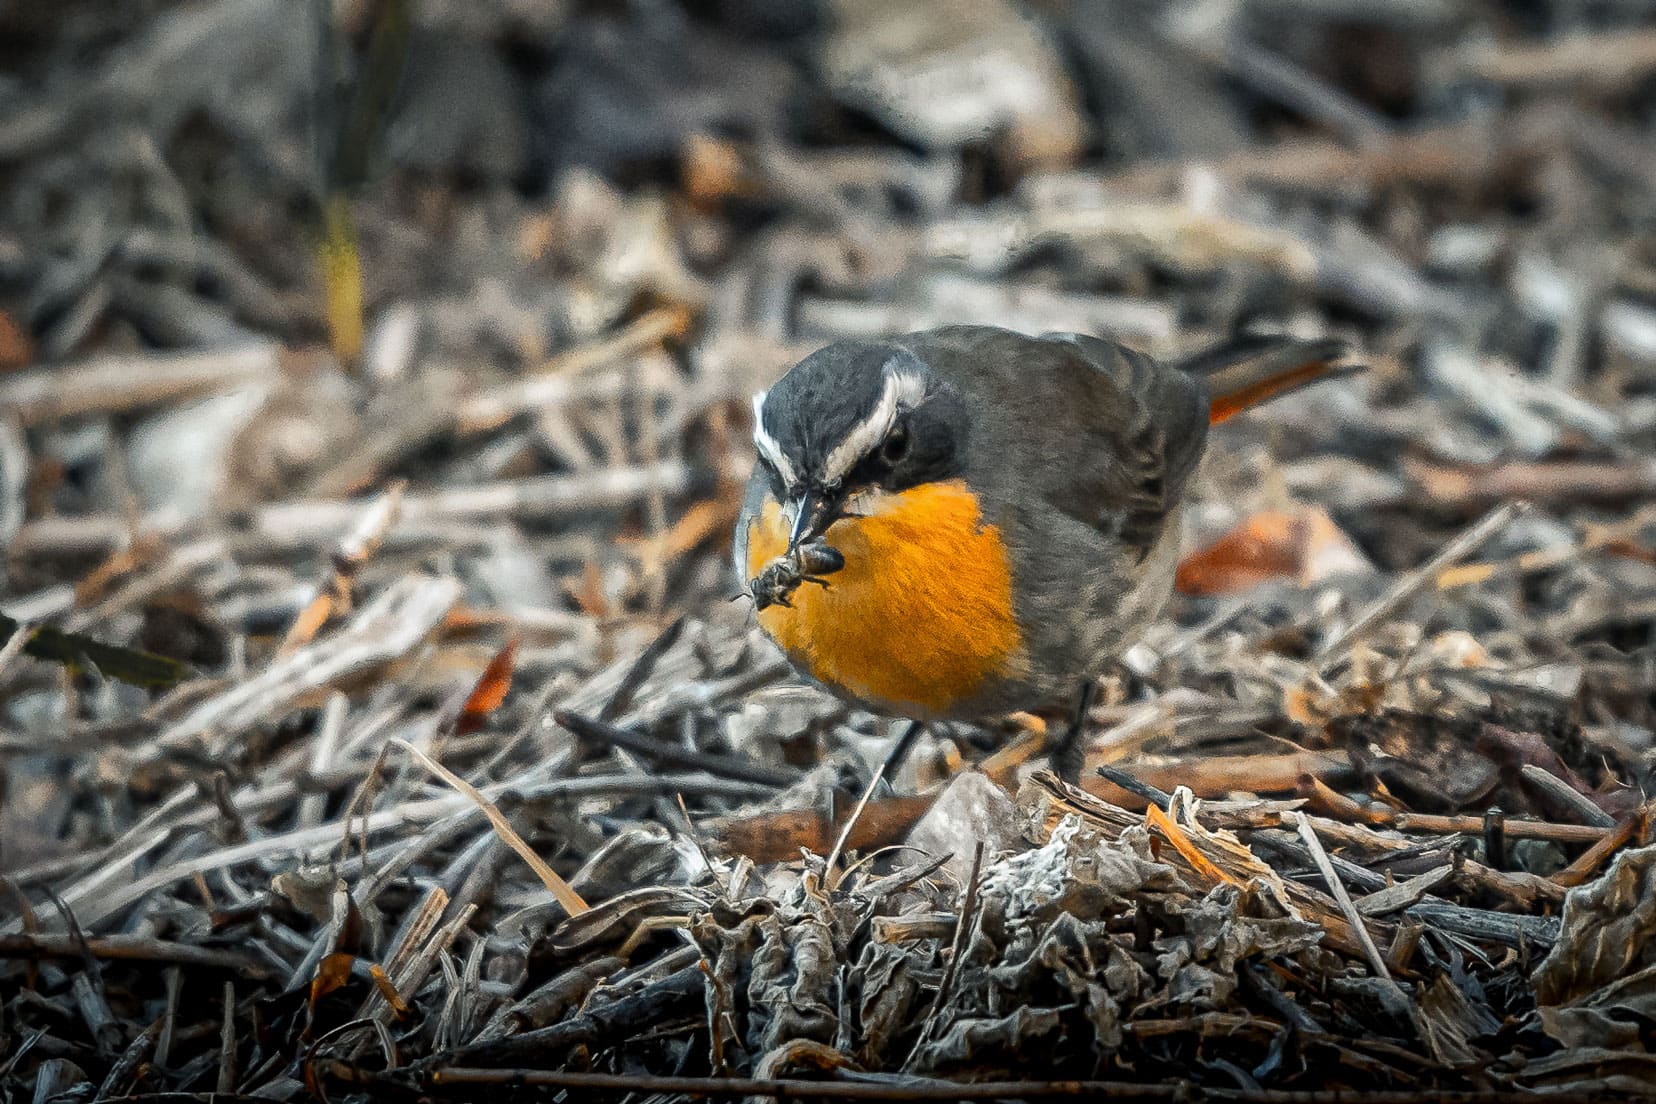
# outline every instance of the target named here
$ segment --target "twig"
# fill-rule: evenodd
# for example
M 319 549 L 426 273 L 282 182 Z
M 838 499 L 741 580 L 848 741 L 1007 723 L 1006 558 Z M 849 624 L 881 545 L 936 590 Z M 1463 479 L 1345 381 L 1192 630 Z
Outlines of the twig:
M 291 625 L 276 653 L 278 660 L 312 641 L 322 627 L 332 616 L 349 611 L 354 600 L 353 583 L 358 571 L 384 543 L 385 535 L 397 520 L 407 481 L 396 480 L 364 510 L 356 525 L 341 539 L 332 556 L 330 576 L 318 588 L 316 594 Z
M 1531 763 L 1521 766 L 1521 774 L 1524 780 L 1537 787 L 1555 802 L 1566 807 L 1587 825 L 1607 829 L 1616 827 L 1617 821 L 1601 808 L 1562 779 L 1539 765 Z
M 780 788 L 797 781 L 798 775 L 741 758 L 685 748 L 566 710 L 554 710 L 553 717 L 557 723 L 583 739 L 594 740 L 617 746 L 658 761 L 704 770 L 713 775 Z
M 222 740 L 233 736 L 243 728 L 286 709 L 301 695 L 334 685 L 340 679 L 407 654 L 425 640 L 459 598 L 462 588 L 457 579 L 411 577 L 400 578 L 360 611 L 351 623 L 329 638 L 314 643 L 272 663 L 264 672 L 240 683 L 202 704 L 158 735 L 149 750 L 155 755 L 188 745 L 211 730 Z
M 873 794 L 890 771 L 903 762 L 924 727 L 923 721 L 911 721 L 872 777 L 843 826 L 825 860 L 824 869 L 825 884 L 831 889 L 838 884 L 834 871 L 854 828 L 860 819 Z
M 117 414 L 230 389 L 242 385 L 266 383 L 280 375 L 279 345 L 261 342 L 234 348 L 197 353 L 108 356 L 80 364 L 43 368 L 0 378 L 0 409 L 11 409 L 25 426 L 97 414 Z
M 1386 982 L 1393 989 L 1401 1004 L 1409 1004 L 1408 998 L 1392 977 L 1383 956 L 1374 943 L 1364 918 L 1352 901 L 1308 819 L 1300 813 L 1287 814 L 1295 821 L 1297 830 L 1335 900 L 1350 925 L 1375 975 Z
M 235 1014 L 236 994 L 233 980 L 225 978 L 222 990 L 220 1048 L 218 1068 L 217 1091 L 219 1095 L 234 1093 L 237 1068 L 237 1054 L 235 1024 Z
M 1165 810 L 1173 798 L 1169 793 L 1140 780 L 1131 773 L 1109 765 L 1102 765 L 1096 768 L 1096 773 L 1105 780 L 1141 798 L 1150 804 Z
M 960 969 L 960 961 L 969 944 L 972 931 L 977 923 L 982 866 L 985 844 L 980 837 L 975 843 L 973 859 L 966 884 L 966 892 L 952 936 L 949 958 L 931 1004 L 922 1022 L 918 1036 L 903 1065 L 904 1073 L 911 1067 L 922 1048 L 934 1033 L 939 1016 L 947 1004 Z
M 1489 81 L 1510 85 L 1570 84 L 1611 91 L 1629 86 L 1656 72 L 1656 31 L 1625 28 L 1594 34 L 1577 34 L 1552 42 L 1529 44 L 1501 43 L 1499 49 L 1484 49 L 1457 59 L 1463 71 Z
M 1613 832 L 1606 834 L 1566 868 L 1554 874 L 1552 880 L 1562 886 L 1572 887 L 1583 884 L 1595 875 L 1599 868 L 1616 852 L 1634 840 L 1643 837 L 1649 824 L 1650 807 L 1646 806 L 1622 822 Z
M 512 827 L 496 805 L 475 787 L 426 755 L 423 751 L 400 739 L 393 738 L 389 743 L 402 748 L 423 767 L 475 803 L 484 814 L 502 840 L 521 856 L 570 915 L 587 911 L 589 907 L 582 897 L 533 850 Z
M 114 935 L 88 938 L 82 943 L 65 934 L 40 933 L 31 935 L 0 935 L 0 958 L 80 958 L 85 952 L 98 959 L 164 962 L 207 968 L 232 970 L 254 978 L 262 978 L 271 973 L 266 965 L 249 956 L 233 951 L 131 935 Z
M 161 1034 L 165 1018 L 158 1017 L 125 1049 L 117 1061 L 113 1063 L 93 1098 L 94 1104 L 111 1100 L 116 1092 L 124 1090 L 140 1073 L 143 1066 L 149 1059 Z
M 705 999 L 706 975 L 700 959 L 632 994 L 598 1005 L 589 999 L 585 1010 L 558 1023 L 500 1040 L 468 1045 L 428 1063 L 433 1079 L 439 1078 L 446 1062 L 501 1066 L 518 1061 L 543 1061 L 549 1056 L 571 1046 L 632 1036 L 668 1018 L 685 1014 L 701 1006 Z
M 1313 663 L 1318 674 L 1327 674 L 1345 655 L 1350 644 L 1367 634 L 1374 625 L 1391 615 L 1414 595 L 1430 586 L 1441 570 L 1473 551 L 1528 510 L 1528 506 L 1521 503 L 1508 503 L 1497 508 L 1453 539 L 1423 564 L 1402 576 L 1378 599 L 1367 608 L 1343 631 L 1321 648 Z
M 677 618 L 642 650 L 595 718 L 601 722 L 613 722 L 629 709 L 638 690 L 654 671 L 660 660 L 677 642 L 682 633 L 688 618 L 682 615 Z
M 1382 916 L 1414 905 L 1433 889 L 1454 875 L 1455 869 L 1452 864 L 1444 864 L 1400 883 L 1373 892 L 1354 902 L 1356 910 L 1364 916 L 1373 917 Z

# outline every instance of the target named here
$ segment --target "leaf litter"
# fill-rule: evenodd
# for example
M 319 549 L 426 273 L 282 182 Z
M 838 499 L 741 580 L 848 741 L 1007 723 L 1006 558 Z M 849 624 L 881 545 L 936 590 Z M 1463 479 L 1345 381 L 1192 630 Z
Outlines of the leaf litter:
M 1628 13 L 1541 3 L 1523 21 L 1436 4 L 1222 3 L 1208 21 L 1130 7 L 950 0 L 881 4 L 345 4 L 305 21 L 271 0 L 7 10 L 0 201 L 0 937 L 0 1099 L 30 1101 L 548 1096 L 920 1099 L 1261 1099 L 1326 1088 L 1417 1099 L 1656 1094 L 1656 936 L 1650 806 L 1656 715 L 1656 273 L 1649 244 L 1650 35 Z M 892 778 L 881 767 L 900 729 L 799 684 L 756 632 L 728 568 L 728 537 L 748 468 L 749 396 L 819 343 L 954 322 L 1092 331 L 1169 354 L 1254 326 L 1351 341 L 1371 370 L 1225 424 L 1192 491 L 1179 596 L 1099 685 L 1081 788 L 1045 772 L 1046 715 L 929 728 Z

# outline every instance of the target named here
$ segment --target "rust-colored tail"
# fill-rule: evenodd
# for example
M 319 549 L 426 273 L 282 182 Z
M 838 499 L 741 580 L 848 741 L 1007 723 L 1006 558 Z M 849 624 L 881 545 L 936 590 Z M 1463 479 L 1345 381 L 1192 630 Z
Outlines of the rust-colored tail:
M 1327 339 L 1311 341 L 1275 336 L 1250 336 L 1240 338 L 1186 359 L 1180 366 L 1187 372 L 1202 379 L 1210 399 L 1210 424 L 1217 424 L 1253 406 L 1321 380 L 1360 371 L 1363 367 L 1341 362 L 1346 350 L 1342 342 Z

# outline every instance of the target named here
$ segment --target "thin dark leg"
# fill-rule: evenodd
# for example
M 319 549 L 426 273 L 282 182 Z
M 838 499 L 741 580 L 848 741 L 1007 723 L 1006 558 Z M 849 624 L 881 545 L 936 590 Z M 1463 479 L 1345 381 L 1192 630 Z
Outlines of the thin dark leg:
M 1089 678 L 1081 687 L 1078 693 L 1070 723 L 1057 739 L 1050 744 L 1049 759 L 1054 772 L 1064 781 L 1078 785 L 1084 764 L 1085 741 L 1084 736 L 1088 714 L 1096 692 L 1096 683 Z
M 830 888 L 836 883 L 833 876 L 834 868 L 845 848 L 855 825 L 872 797 L 883 784 L 889 788 L 889 778 L 902 765 L 924 725 L 919 721 L 911 721 L 901 737 L 891 749 L 882 765 L 868 784 L 841 830 L 825 862 L 825 870 Z
M 883 792 L 892 792 L 894 777 L 902 768 L 913 749 L 914 745 L 924 728 L 924 721 L 910 721 L 902 734 L 890 750 L 878 775 L 879 789 Z

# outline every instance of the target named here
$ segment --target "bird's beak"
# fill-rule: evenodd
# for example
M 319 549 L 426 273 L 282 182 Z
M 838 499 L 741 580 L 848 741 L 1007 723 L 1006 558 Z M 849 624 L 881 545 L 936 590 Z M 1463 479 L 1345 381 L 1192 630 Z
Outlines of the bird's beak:
M 820 538 L 838 517 L 839 499 L 810 488 L 793 501 L 794 519 L 789 539 L 788 550 L 793 551 L 801 545 Z

